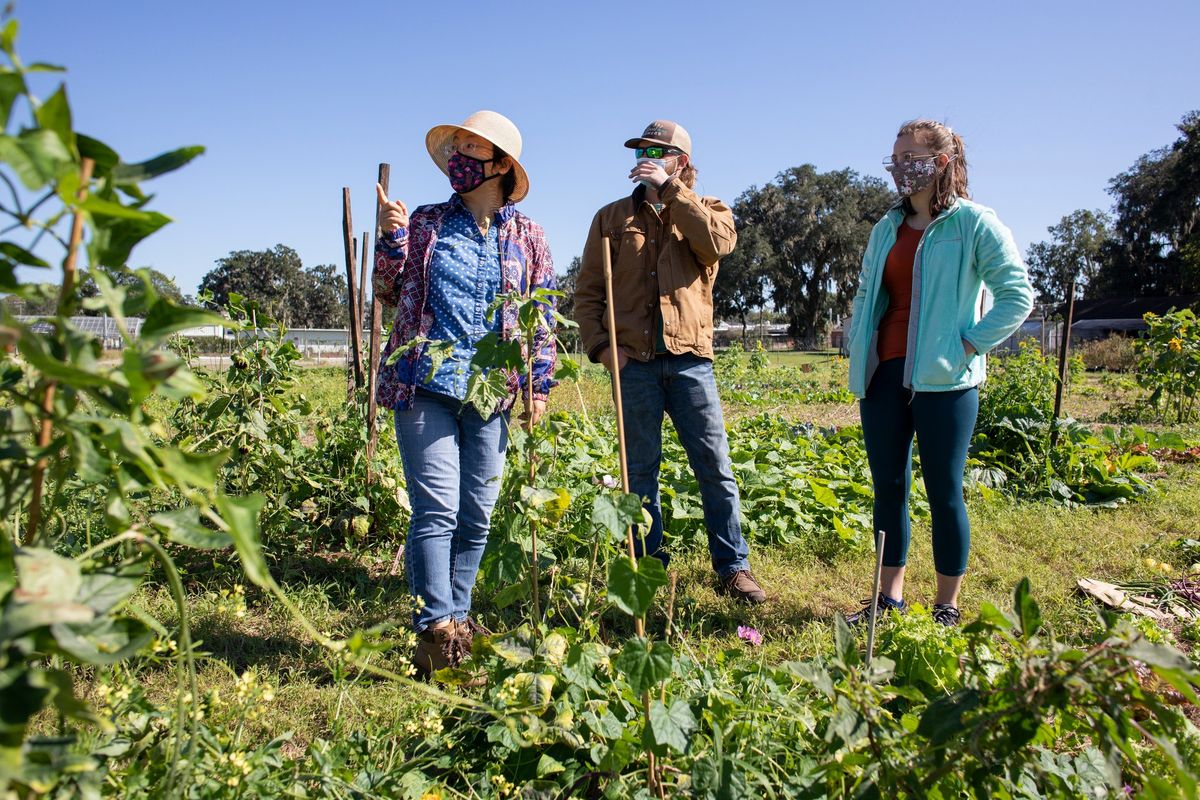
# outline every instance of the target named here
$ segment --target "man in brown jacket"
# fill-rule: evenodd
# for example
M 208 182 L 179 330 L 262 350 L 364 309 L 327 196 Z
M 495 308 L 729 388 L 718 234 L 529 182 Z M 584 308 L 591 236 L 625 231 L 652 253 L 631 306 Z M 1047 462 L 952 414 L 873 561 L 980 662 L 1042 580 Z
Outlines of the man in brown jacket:
M 575 306 L 583 347 L 592 361 L 619 369 L 631 490 L 644 498 L 654 524 L 644 537 L 645 552 L 666 562 L 658 480 L 662 451 L 663 413 L 669 414 L 699 484 L 712 563 L 724 592 L 750 603 L 764 602 L 766 595 L 750 573 L 747 544 L 741 532 L 739 495 L 732 471 L 723 417 L 712 367 L 713 287 L 719 260 L 733 251 L 737 236 L 731 210 L 717 199 L 694 193 L 696 171 L 691 162 L 691 139 L 681 125 L 660 119 L 624 145 L 635 150 L 637 162 L 629 177 L 638 184 L 631 196 L 606 205 L 595 215 L 586 243 L 576 287 Z M 608 239 L 612 249 L 614 313 L 618 353 L 610 353 L 602 253 Z

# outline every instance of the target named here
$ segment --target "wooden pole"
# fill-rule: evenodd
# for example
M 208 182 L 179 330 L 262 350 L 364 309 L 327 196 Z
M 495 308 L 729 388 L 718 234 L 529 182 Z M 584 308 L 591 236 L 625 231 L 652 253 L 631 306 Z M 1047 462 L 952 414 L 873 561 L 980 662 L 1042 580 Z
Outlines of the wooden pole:
M 360 330 L 366 329 L 370 312 L 367 302 L 367 294 L 366 289 L 370 276 L 368 269 L 369 259 L 368 251 L 370 244 L 368 232 L 364 231 L 361 237 L 361 251 L 357 306 Z
M 77 274 L 77 260 L 83 232 L 83 213 L 76 209 L 73 219 L 66 257 L 63 263 L 63 278 L 60 290 L 57 311 L 60 317 L 68 315 L 72 309 L 74 288 Z M 44 454 L 35 464 L 31 472 L 32 493 L 24 543 L 31 546 L 36 543 L 42 515 L 41 509 L 45 471 L 49 460 Z M 57 382 L 51 379 L 45 385 L 41 406 L 42 414 L 37 440 L 38 447 L 43 450 L 49 446 L 53 436 L 53 413 Z M 81 205 L 86 198 L 95 163 L 91 158 L 82 158 L 80 174 L 80 186 L 76 198 Z
M 879 600 L 883 554 L 886 535 L 884 530 L 879 530 L 877 538 L 877 548 L 873 590 L 870 609 L 867 646 L 866 665 L 869 670 L 872 662 L 875 639 Z
M 610 242 L 605 236 L 602 251 L 602 258 L 606 295 L 606 307 L 609 344 L 609 354 L 611 365 L 611 380 L 618 436 L 620 465 L 623 491 L 628 494 L 631 490 L 627 462 L 626 440 L 623 421 L 623 411 L 618 364 L 618 344 L 616 335 Z M 631 526 L 627 533 L 627 542 L 630 559 L 636 563 L 636 550 Z M 642 635 L 640 619 L 638 635 Z
M 1073 324 L 1073 313 L 1076 285 L 1073 277 L 1069 285 L 1066 320 L 1059 345 L 1058 382 L 1056 390 L 1054 409 L 1054 419 L 1058 418 L 1061 411 L 1062 399 L 1066 378 L 1068 357 L 1070 344 L 1071 328 Z
M 377 409 L 376 394 L 381 353 L 382 306 L 372 287 L 372 298 L 370 320 L 369 371 L 367 409 L 367 419 L 368 439 L 367 448 L 368 470 L 368 482 L 372 477 L 370 463 L 374 456 L 377 448 L 378 434 L 376 422 Z M 380 163 L 378 169 L 378 181 L 386 194 L 389 188 L 390 172 L 390 164 Z M 376 244 L 382 235 L 378 222 L 379 203 L 377 198 L 376 224 L 374 240 Z
M 355 387 L 362 387 L 364 383 L 361 337 L 361 315 L 357 300 L 358 293 L 356 287 L 356 247 L 352 231 L 352 220 L 349 188 L 344 186 L 342 191 L 343 207 L 342 221 L 348 292 L 348 310 L 351 346 L 353 351 L 353 359 L 352 363 Z

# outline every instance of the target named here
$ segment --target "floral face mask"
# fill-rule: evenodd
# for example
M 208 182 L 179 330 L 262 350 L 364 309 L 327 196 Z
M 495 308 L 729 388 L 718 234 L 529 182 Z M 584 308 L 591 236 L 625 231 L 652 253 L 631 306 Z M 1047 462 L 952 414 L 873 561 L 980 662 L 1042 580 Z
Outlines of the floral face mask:
M 891 173 L 898 192 L 902 197 L 908 197 L 925 189 L 932 185 L 938 173 L 937 156 L 930 158 L 913 159 L 892 165 L 887 168 Z

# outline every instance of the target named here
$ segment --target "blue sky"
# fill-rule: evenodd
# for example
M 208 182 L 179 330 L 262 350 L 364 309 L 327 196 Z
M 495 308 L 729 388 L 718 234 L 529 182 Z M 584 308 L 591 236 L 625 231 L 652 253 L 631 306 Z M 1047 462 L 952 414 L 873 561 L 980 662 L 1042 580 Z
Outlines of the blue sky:
M 1010 225 L 1022 249 L 1045 237 L 1045 228 L 1076 208 L 1108 208 L 1107 182 L 1146 152 L 1174 141 L 1179 118 L 1200 106 L 1199 2 L 1040 2 L 931 4 L 722 2 L 620 4 L 591 2 L 227 2 L 187 3 L 116 0 L 17 0 L 22 57 L 64 64 L 77 128 L 109 143 L 131 162 L 183 144 L 204 144 L 209 151 L 182 171 L 145 186 L 158 194 L 152 206 L 177 220 L 134 251 L 131 265 L 156 267 L 191 292 L 217 259 L 231 251 L 289 244 L 307 264 L 342 263 L 340 187 L 351 186 L 356 231 L 372 228 L 374 175 L 381 160 L 392 164 L 392 194 L 412 206 L 446 199 L 451 190 L 424 150 L 424 133 L 434 124 L 460 121 L 472 111 L 487 107 L 513 118 L 523 133 L 532 192 L 520 207 L 545 227 L 560 273 L 580 251 L 594 211 L 627 191 L 631 153 L 620 146 L 653 118 L 673 118 L 691 131 L 701 190 L 731 202 L 740 192 L 802 162 L 887 178 L 880 165 L 902 120 L 924 115 L 950 123 L 966 139 L 972 194 Z

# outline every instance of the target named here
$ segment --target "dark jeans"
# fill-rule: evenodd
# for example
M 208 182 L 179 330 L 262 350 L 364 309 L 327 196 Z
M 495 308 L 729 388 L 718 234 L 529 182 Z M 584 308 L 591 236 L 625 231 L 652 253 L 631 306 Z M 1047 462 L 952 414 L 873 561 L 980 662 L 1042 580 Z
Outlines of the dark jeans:
M 722 578 L 748 568 L 748 546 L 741 532 L 739 494 L 733 474 L 721 407 L 711 361 L 695 355 L 659 355 L 650 362 L 628 361 L 620 374 L 631 491 L 646 499 L 645 506 L 654 522 L 645 536 L 645 552 L 667 563 L 670 557 L 662 547 L 663 529 L 658 480 L 662 454 L 662 427 L 664 412 L 670 416 L 699 485 L 713 568 Z M 636 535 L 638 555 L 642 555 L 641 531 Z
M 909 493 L 912 481 L 912 448 L 914 432 L 919 443 L 919 458 L 931 509 L 934 560 L 937 572 L 950 577 L 965 573 L 970 541 L 969 525 L 963 495 L 963 473 L 978 410 L 978 388 L 944 392 L 912 392 L 902 386 L 904 358 L 896 358 L 881 363 L 874 374 L 860 408 L 865 443 L 874 486 L 874 529 L 886 531 L 883 564 L 892 568 L 905 565 L 910 538 Z

